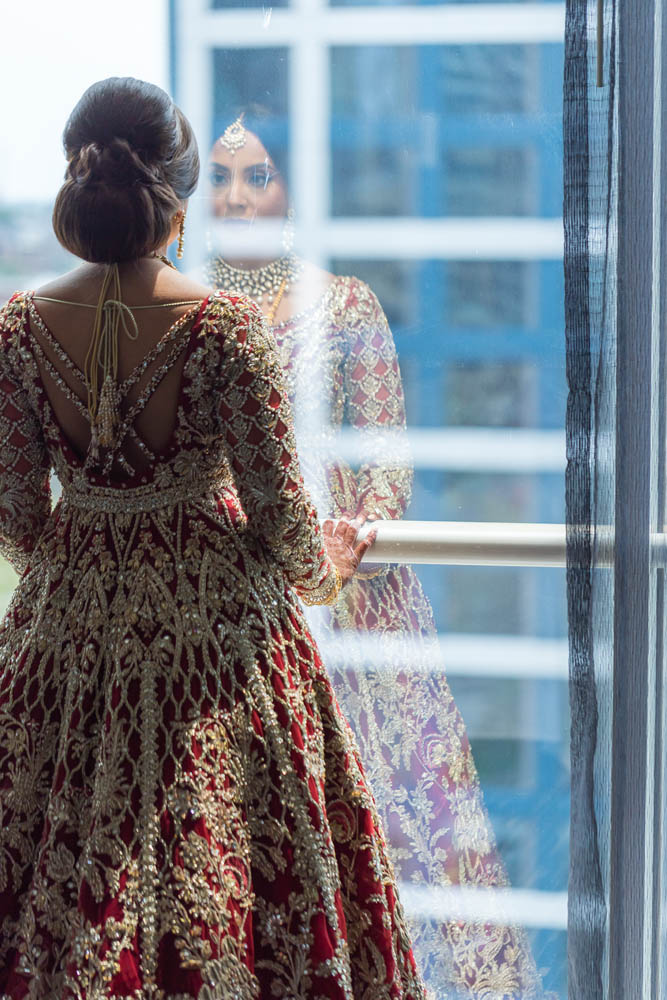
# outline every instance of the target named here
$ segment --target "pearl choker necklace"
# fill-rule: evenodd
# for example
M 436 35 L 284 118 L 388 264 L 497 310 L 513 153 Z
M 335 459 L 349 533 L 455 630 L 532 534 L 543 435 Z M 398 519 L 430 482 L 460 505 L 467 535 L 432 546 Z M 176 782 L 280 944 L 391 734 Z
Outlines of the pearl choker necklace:
M 290 253 L 262 267 L 254 269 L 241 269 L 233 267 L 221 257 L 210 257 L 206 267 L 206 278 L 209 283 L 225 291 L 244 294 L 261 303 L 264 295 L 275 296 L 280 292 L 284 294 L 299 276 L 303 269 L 303 262 L 298 259 L 295 254 Z

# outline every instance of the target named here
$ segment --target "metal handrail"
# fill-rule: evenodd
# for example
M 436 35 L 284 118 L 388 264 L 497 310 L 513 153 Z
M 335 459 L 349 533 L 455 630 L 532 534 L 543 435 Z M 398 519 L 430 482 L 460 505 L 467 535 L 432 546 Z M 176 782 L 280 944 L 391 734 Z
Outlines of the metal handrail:
M 427 564 L 566 568 L 566 526 L 562 524 L 541 524 L 529 523 L 384 520 L 365 524 L 358 535 L 361 539 L 372 529 L 377 530 L 377 539 L 365 561 L 379 563 L 416 563 Z M 614 559 L 614 532 L 610 526 L 592 527 L 592 560 L 596 568 L 612 567 Z M 667 531 L 650 533 L 651 569 L 667 568 Z
M 378 563 L 407 563 L 463 565 L 543 567 L 566 567 L 566 528 L 560 524 L 387 520 L 364 524 L 359 537 L 365 537 L 370 530 L 377 530 L 377 538 L 366 560 Z

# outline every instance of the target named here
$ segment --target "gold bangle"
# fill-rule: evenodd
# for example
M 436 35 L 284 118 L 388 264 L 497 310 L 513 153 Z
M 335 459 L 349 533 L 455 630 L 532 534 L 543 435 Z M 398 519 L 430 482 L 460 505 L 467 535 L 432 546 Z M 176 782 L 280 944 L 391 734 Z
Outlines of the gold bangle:
M 334 583 L 322 604 L 327 605 L 331 605 L 335 603 L 340 593 L 343 583 L 341 574 L 337 566 L 334 565 Z
M 334 564 L 334 573 L 330 575 L 333 581 L 323 599 L 319 587 L 314 593 L 304 592 L 299 594 L 300 598 L 304 604 L 308 606 L 323 605 L 330 605 L 336 602 L 342 586 L 342 577 L 338 569 Z

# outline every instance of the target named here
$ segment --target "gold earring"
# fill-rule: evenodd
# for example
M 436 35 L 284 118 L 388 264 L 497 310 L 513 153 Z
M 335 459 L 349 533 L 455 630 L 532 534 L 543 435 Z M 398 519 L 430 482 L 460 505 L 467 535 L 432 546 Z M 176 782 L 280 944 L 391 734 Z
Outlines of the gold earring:
M 184 253 L 184 238 L 185 216 L 184 212 L 180 221 L 178 238 L 177 251 L 176 255 L 179 260 L 183 259 Z

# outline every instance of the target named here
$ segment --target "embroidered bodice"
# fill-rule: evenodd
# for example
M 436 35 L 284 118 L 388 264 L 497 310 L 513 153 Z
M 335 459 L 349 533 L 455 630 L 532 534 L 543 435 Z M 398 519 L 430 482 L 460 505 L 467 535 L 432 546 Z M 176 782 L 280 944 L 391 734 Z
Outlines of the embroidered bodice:
M 295 586 L 314 600 L 323 586 L 324 597 L 333 575 L 311 500 L 304 492 L 281 365 L 259 311 L 249 300 L 228 297 L 218 292 L 180 317 L 118 388 L 125 405 L 116 447 L 105 455 L 97 469 L 77 455 L 57 421 L 40 373 L 41 366 L 80 414 L 86 415 L 83 375 L 42 321 L 30 294 L 16 294 L 0 314 L 0 436 L 3 445 L 0 454 L 0 549 L 18 570 L 23 570 L 51 511 L 48 471 L 53 468 L 63 487 L 61 505 L 125 515 L 205 496 L 224 488 L 239 498 L 238 515 L 253 536 L 261 539 Z M 156 454 L 138 432 L 135 421 L 177 359 L 185 354 L 173 433 L 162 454 Z M 134 469 L 123 448 L 129 438 L 144 458 L 141 469 Z M 42 339 L 61 363 L 57 367 L 44 350 Z

